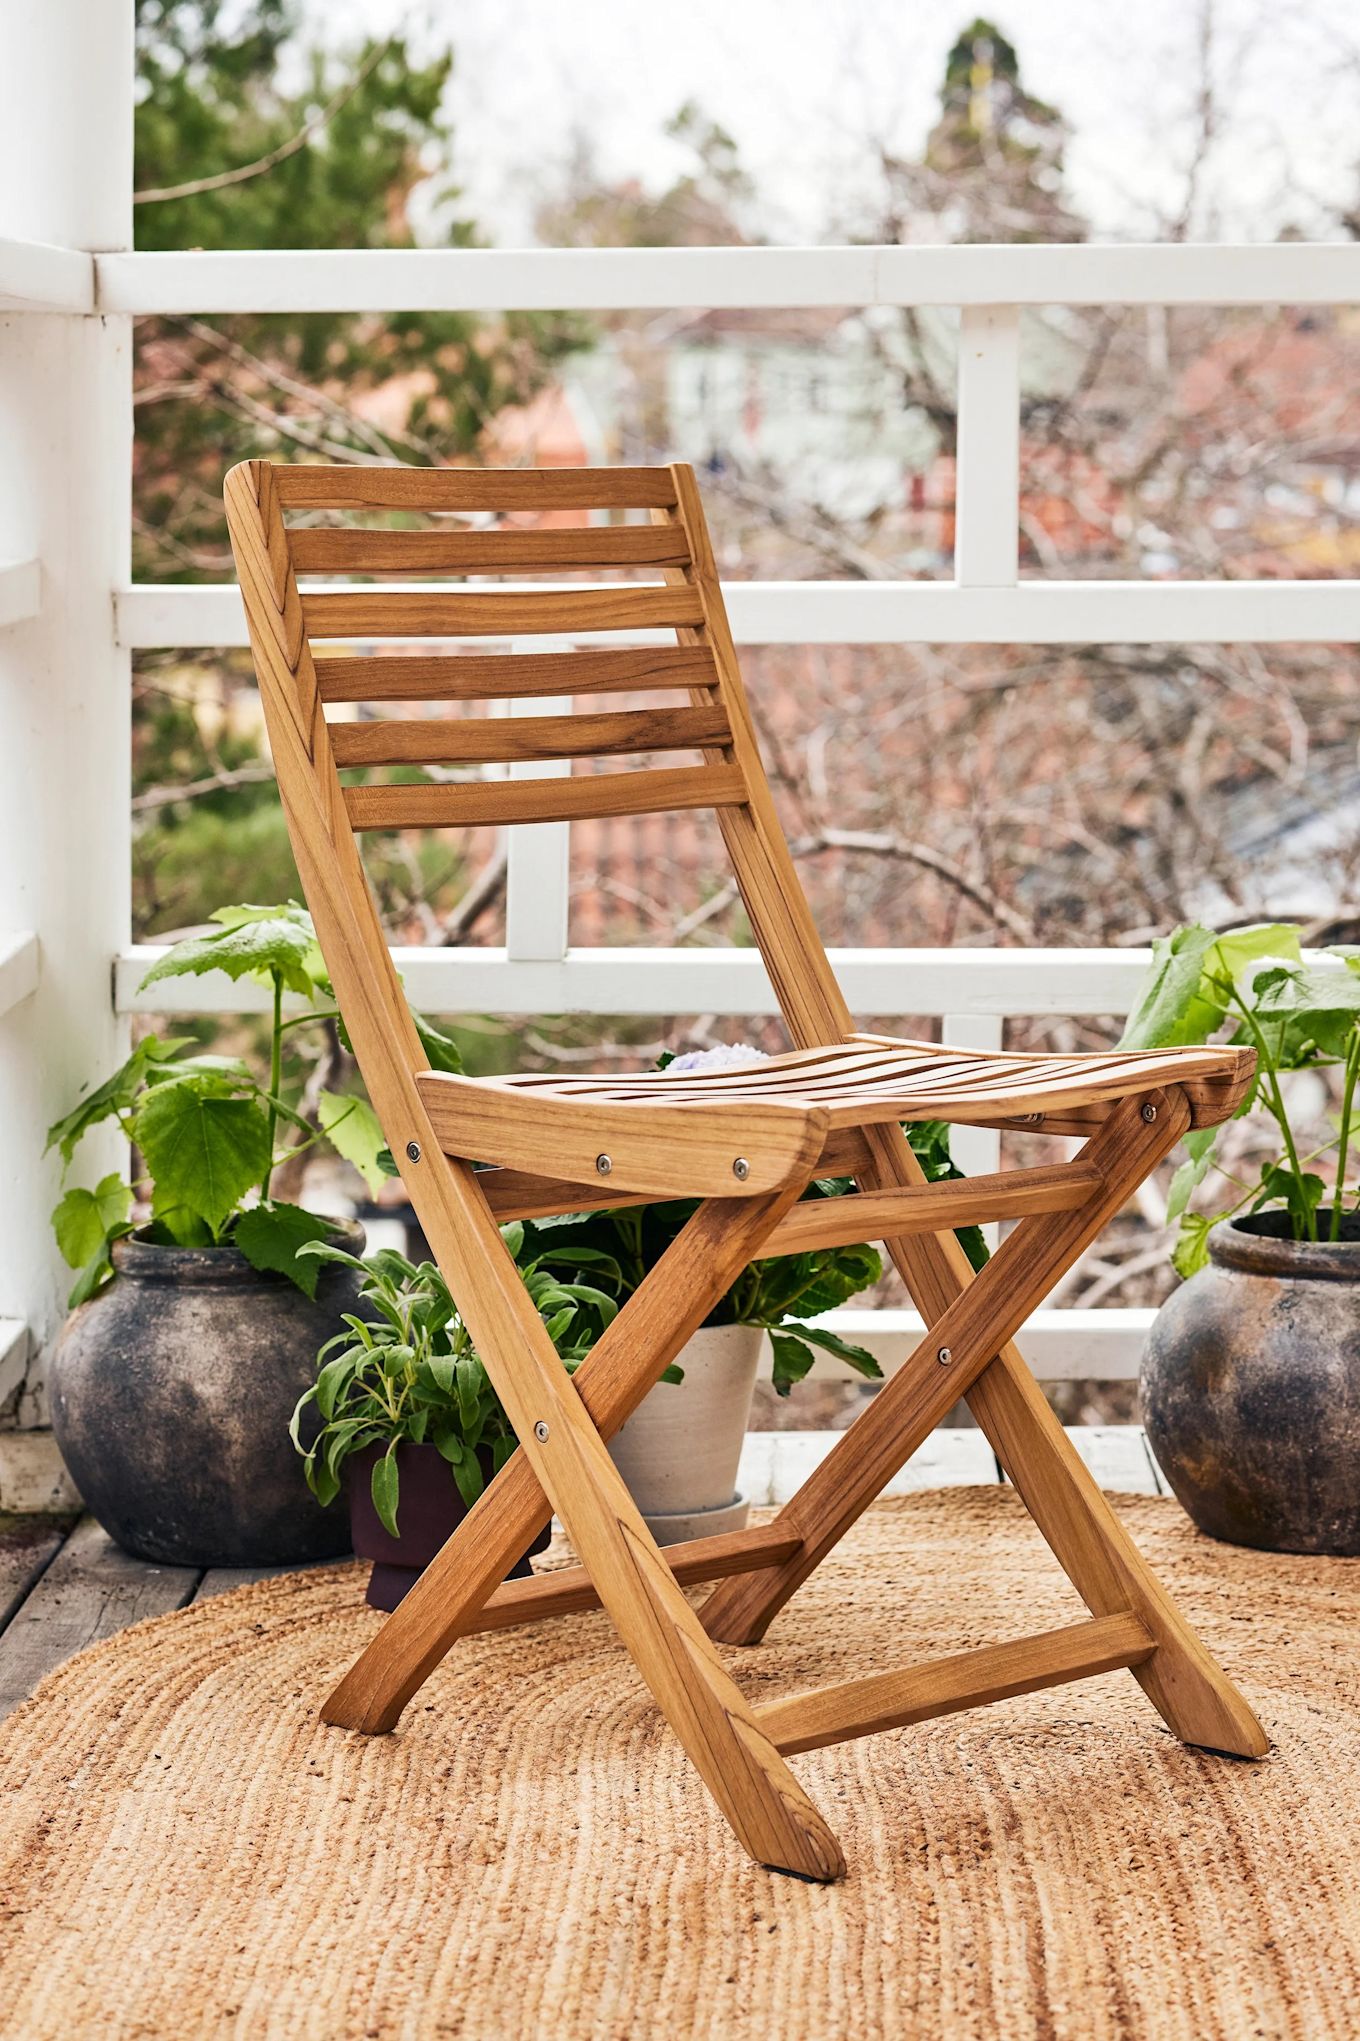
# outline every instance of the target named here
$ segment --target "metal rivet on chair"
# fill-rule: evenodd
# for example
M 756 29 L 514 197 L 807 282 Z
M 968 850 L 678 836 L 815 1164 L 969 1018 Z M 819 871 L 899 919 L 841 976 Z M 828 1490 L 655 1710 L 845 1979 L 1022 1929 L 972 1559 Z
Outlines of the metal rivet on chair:
M 1145 1103 L 1141 1109 L 1141 1116 L 1144 1122 L 1150 1124 L 1157 1119 L 1157 1108 L 1150 1103 Z
M 937 1353 L 937 1360 L 942 1365 L 947 1365 L 951 1363 L 952 1359 L 952 1350 L 947 1346 L 942 1346 Z
M 548 1440 L 550 1434 L 548 1425 L 546 1421 L 540 1420 L 534 1424 L 534 1433 L 536 1438 L 540 1443 Z
M 598 1173 L 602 1176 L 606 1176 L 612 1171 L 612 1159 L 608 1154 L 602 1153 L 597 1156 L 595 1164 Z
M 411 1163 L 418 1163 L 421 1158 L 421 1148 L 415 1140 L 410 1140 L 406 1145 L 406 1153 Z
M 733 1160 L 732 1169 L 735 1178 L 744 1181 L 749 1177 L 750 1169 L 749 1161 L 745 1157 L 739 1156 Z

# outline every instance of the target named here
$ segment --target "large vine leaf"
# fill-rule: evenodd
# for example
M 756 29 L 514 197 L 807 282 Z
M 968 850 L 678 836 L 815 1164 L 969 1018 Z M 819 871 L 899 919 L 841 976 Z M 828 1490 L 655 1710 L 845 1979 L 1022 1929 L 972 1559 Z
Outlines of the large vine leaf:
M 157 1072 L 158 1066 L 170 1063 L 182 1048 L 191 1045 L 191 1037 L 163 1037 L 151 1033 L 142 1039 L 121 1067 L 48 1130 L 46 1150 L 58 1145 L 64 1163 L 69 1164 L 80 1141 L 91 1127 L 113 1117 L 120 1117 L 131 1110 L 141 1085 Z
M 456 1042 L 423 1016 L 413 1011 L 412 1016 L 418 1034 L 433 1071 L 458 1075 L 463 1073 L 463 1061 Z
M 66 1192 L 51 1216 L 59 1248 L 68 1264 L 81 1272 L 68 1298 L 68 1308 L 73 1309 L 93 1296 L 113 1274 L 110 1252 L 112 1242 L 131 1231 L 132 1190 L 115 1172 L 101 1179 L 94 1191 L 74 1187 Z
M 202 975 L 220 970 L 233 980 L 248 976 L 269 984 L 276 974 L 286 989 L 310 1000 L 325 976 L 310 917 L 292 901 L 277 908 L 236 907 L 219 910 L 213 919 L 223 924 L 219 929 L 180 941 L 142 977 L 141 989 L 160 980 L 185 975 Z
M 1198 924 L 1188 924 L 1153 942 L 1153 962 L 1141 996 L 1131 1015 L 1118 1045 L 1120 1049 L 1138 1050 L 1205 1042 L 1221 1023 L 1225 1009 L 1202 991 L 1206 963 L 1219 940 L 1214 931 Z
M 241 1214 L 231 1237 L 251 1265 L 262 1272 L 277 1272 L 286 1276 L 309 1297 L 314 1297 L 322 1265 L 314 1255 L 299 1256 L 298 1249 L 306 1243 L 325 1241 L 333 1230 L 331 1222 L 289 1202 L 275 1201 L 257 1204 Z
M 255 1099 L 225 1095 L 200 1081 L 160 1085 L 148 1092 L 137 1113 L 133 1132 L 154 1180 L 153 1211 L 162 1218 L 182 1209 L 199 1218 L 217 1235 L 246 1192 L 261 1181 L 270 1161 L 269 1127 L 264 1109 Z
M 334 1148 L 363 1175 L 371 1196 L 376 1196 L 387 1177 L 380 1158 L 386 1142 L 379 1120 L 371 1105 L 357 1096 L 323 1092 L 318 1100 L 318 1117 L 321 1125 Z

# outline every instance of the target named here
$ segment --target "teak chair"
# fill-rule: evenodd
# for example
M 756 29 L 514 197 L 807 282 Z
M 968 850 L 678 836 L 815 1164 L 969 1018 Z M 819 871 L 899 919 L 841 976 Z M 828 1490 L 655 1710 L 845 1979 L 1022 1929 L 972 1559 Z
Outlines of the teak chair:
M 1229 1117 L 1251 1077 L 1251 1054 L 1231 1048 L 1072 1056 L 991 1055 L 855 1032 L 776 821 L 690 467 L 486 471 L 238 465 L 225 481 L 229 522 L 282 800 L 302 881 L 357 1058 L 423 1228 L 522 1446 L 325 1703 L 326 1722 L 382 1734 L 459 1636 L 601 1605 L 741 1843 L 763 1865 L 823 1881 L 845 1869 L 836 1838 L 785 1762 L 786 1755 L 1125 1666 L 1179 1739 L 1214 1751 L 1260 1757 L 1268 1742 L 1248 1706 L 1184 1621 L 1113 1514 L 1011 1342 L 1020 1324 L 1186 1130 Z M 794 1048 L 758 1067 L 703 1073 L 469 1079 L 430 1072 L 385 944 L 354 838 L 357 830 L 519 823 L 713 808 Z M 605 1446 L 752 1257 L 882 1238 L 930 1329 L 774 1521 L 662 1551 L 657 1549 Z M 752 1644 L 962 1394 L 1091 1615 L 1073 1625 L 754 1707 L 723 1664 L 715 1644 Z M 497 1228 L 507 1219 L 682 1196 L 704 1202 L 572 1378 L 563 1369 Z M 924 1117 L 1083 1136 L 1077 1160 L 927 1186 L 900 1125 Z M 689 705 L 562 715 L 327 722 L 328 703 L 475 702 L 683 691 Z M 345 768 L 642 756 L 698 749 L 703 762 L 542 778 L 342 785 Z M 299 575 L 497 574 L 643 568 L 650 585 L 299 592 Z M 649 631 L 673 628 L 675 645 L 474 656 L 428 650 L 438 639 Z M 505 1574 L 556 1510 L 580 1565 L 506 1585 Z M 432 530 L 288 527 L 286 512 L 444 513 Z M 1004 1217 L 1019 1222 L 975 1278 L 952 1229 Z M 318 640 L 423 639 L 426 649 L 398 656 L 321 655 Z M 471 530 L 468 513 L 559 513 L 559 524 Z M 856 1194 L 798 1202 L 812 1177 L 853 1175 Z M 614 512 L 614 520 L 561 527 L 563 511 Z M 683 1587 L 720 1582 L 696 1612 Z

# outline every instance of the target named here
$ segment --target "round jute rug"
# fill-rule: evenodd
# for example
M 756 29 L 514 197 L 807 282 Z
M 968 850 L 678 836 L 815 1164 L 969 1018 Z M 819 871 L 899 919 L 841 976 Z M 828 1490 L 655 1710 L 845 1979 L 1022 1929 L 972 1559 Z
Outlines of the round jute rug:
M 793 1760 L 845 1845 L 851 1875 L 832 1889 L 772 1876 L 745 1861 L 598 1613 L 458 1645 L 390 1738 L 370 1740 L 317 1725 L 318 1700 L 379 1621 L 360 1604 L 357 1568 L 283 1577 L 138 1626 L 62 1667 L 0 1733 L 0 2030 L 8 2041 L 130 2037 L 516 2037 L 633 2041 L 653 2035 L 824 2041 L 824 2037 L 1162 2037 L 1352 2041 L 1360 2031 L 1360 1748 L 1356 1656 L 1360 1563 L 1254 1554 L 1201 1539 L 1171 1503 L 1120 1502 L 1145 1549 L 1262 1714 L 1276 1749 L 1257 1766 L 1186 1751 L 1164 1731 L 1129 1674 L 1117 1674 Z M 1007 1490 L 929 1493 L 877 1508 L 780 1618 L 765 1646 L 729 1655 L 746 1688 L 763 1697 L 1076 1618 L 1079 1606 Z

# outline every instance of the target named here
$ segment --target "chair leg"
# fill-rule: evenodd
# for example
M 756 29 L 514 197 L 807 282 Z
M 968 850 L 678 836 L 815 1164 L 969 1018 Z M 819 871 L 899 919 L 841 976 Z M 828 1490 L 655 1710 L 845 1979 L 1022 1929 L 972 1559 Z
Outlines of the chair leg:
M 700 1211 L 573 1379 L 566 1375 L 474 1184 L 464 1214 L 477 1217 L 482 1257 L 473 1287 L 457 1282 L 456 1254 L 448 1262 L 429 1213 L 420 1213 L 522 1447 L 323 1708 L 325 1720 L 368 1729 L 392 1726 L 402 1706 L 554 1507 L 639 1670 L 745 1849 L 762 1864 L 823 1882 L 841 1876 L 845 1866 L 834 1836 L 755 1719 L 657 1548 L 608 1453 L 590 1404 L 607 1432 L 623 1421 L 797 1195 L 797 1187 L 767 1199 L 713 1201 Z
M 918 1349 L 787 1506 L 784 1514 L 804 1541 L 799 1553 L 779 1565 L 719 1584 L 700 1612 L 708 1634 L 732 1643 L 756 1643 L 774 1616 L 965 1390 L 1038 1526 L 1095 1613 L 1134 1609 L 1158 1640 L 1158 1650 L 1136 1673 L 1175 1733 L 1244 1755 L 1262 1755 L 1267 1740 L 1244 1701 L 1184 1623 L 1102 1498 L 1009 1337 L 1183 1132 L 1189 1118 L 1184 1098 L 1174 1091 L 1120 1104 L 1082 1152 L 1102 1170 L 1105 1190 L 1084 1209 L 1022 1221 L 978 1279 L 952 1236 L 920 1235 L 887 1243 L 930 1330 Z M 873 1189 L 921 1181 L 921 1172 L 898 1129 L 869 1129 L 878 1160 Z

